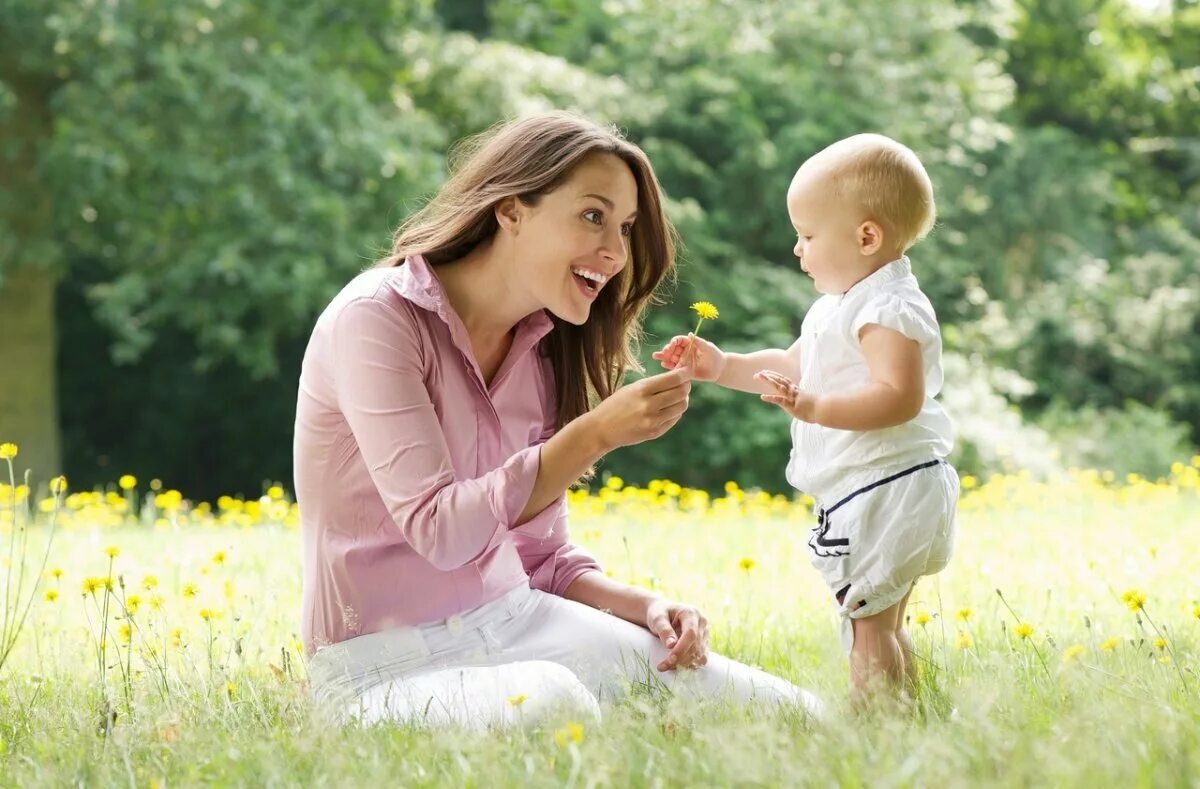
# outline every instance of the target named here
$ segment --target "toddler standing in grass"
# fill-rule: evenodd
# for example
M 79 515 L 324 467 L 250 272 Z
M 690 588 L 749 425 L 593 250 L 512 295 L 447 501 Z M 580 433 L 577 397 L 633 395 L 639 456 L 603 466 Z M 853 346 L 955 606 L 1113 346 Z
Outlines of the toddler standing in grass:
M 881 678 L 895 687 L 915 684 L 916 668 L 911 640 L 905 628 L 905 608 L 917 578 L 943 570 L 952 552 L 959 483 L 957 473 L 945 460 L 953 445 L 953 427 L 943 407 L 934 400 L 943 384 L 941 335 L 935 313 L 913 273 L 907 251 L 932 228 L 936 214 L 931 182 L 917 156 L 904 145 L 881 135 L 861 134 L 839 141 L 808 159 L 795 174 L 787 195 L 788 214 L 798 236 L 794 252 L 822 296 L 804 316 L 800 338 L 787 349 L 767 349 L 745 354 L 723 352 L 717 345 L 694 336 L 677 336 L 653 356 L 668 368 L 691 364 L 695 379 L 753 393 L 790 414 L 793 447 L 787 469 L 788 483 L 814 497 L 817 522 L 808 541 L 810 560 L 829 585 L 842 617 L 843 643 L 850 655 L 850 680 L 857 699 Z

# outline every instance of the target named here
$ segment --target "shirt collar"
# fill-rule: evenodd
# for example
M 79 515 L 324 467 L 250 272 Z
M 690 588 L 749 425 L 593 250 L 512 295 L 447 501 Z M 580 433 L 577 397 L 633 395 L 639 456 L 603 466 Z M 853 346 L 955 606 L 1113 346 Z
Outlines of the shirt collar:
M 855 284 L 842 295 L 843 299 L 857 293 L 871 291 L 889 282 L 912 275 L 911 264 L 906 255 L 897 259 L 885 264 L 875 271 Z
M 402 265 L 397 287 L 401 295 L 418 306 L 437 315 L 448 326 L 452 338 L 459 349 L 473 359 L 468 334 L 462 321 L 449 301 L 444 287 L 423 255 L 408 256 Z M 543 308 L 530 314 L 518 321 L 510 355 L 518 354 L 535 345 L 554 328 L 554 323 Z

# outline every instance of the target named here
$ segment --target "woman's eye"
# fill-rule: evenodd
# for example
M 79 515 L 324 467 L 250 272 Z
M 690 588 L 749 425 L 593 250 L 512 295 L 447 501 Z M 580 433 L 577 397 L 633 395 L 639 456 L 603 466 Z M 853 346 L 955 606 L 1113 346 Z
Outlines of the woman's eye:
M 583 215 L 586 220 L 594 224 L 602 224 L 602 213 L 596 210 L 589 210 Z
M 627 237 L 631 235 L 633 226 L 632 223 L 626 223 L 621 226 L 621 231 L 622 235 Z

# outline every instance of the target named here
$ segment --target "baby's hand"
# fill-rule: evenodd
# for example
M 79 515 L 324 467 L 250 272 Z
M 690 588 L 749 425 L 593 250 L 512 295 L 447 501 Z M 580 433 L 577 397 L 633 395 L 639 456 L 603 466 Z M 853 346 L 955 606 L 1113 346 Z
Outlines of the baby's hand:
M 798 384 L 793 383 L 788 377 L 769 370 L 763 370 L 755 375 L 756 379 L 766 383 L 776 390 L 775 394 L 760 394 L 762 401 L 774 404 L 780 407 L 796 419 L 806 422 L 815 422 L 816 397 L 803 391 Z
M 693 370 L 693 379 L 701 381 L 715 381 L 720 377 L 725 365 L 725 355 L 715 344 L 690 334 L 686 336 L 675 336 L 659 351 L 653 353 L 652 358 L 659 360 L 664 368 L 673 369 L 682 366 L 690 366 Z

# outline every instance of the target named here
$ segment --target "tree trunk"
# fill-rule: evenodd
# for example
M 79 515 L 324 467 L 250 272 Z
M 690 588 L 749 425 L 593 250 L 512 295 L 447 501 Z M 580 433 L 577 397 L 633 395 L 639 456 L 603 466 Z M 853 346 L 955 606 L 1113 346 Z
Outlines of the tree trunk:
M 57 251 L 52 242 L 52 202 L 38 170 L 38 154 L 52 127 L 48 100 L 54 87 L 52 79 L 24 74 L 0 35 L 0 87 L 16 97 L 16 107 L 0 115 L 0 219 L 0 442 L 13 442 L 20 447 L 13 466 L 19 478 L 30 468 L 32 482 L 45 482 L 62 471 L 57 399 L 55 303 L 56 281 L 61 274 L 52 257 Z
M 19 446 L 19 454 L 13 465 L 19 477 L 27 467 L 32 470 L 31 480 L 43 482 L 62 471 L 56 383 L 55 284 L 51 272 L 19 268 L 5 272 L 0 287 L 0 392 L 0 442 L 13 442 Z

